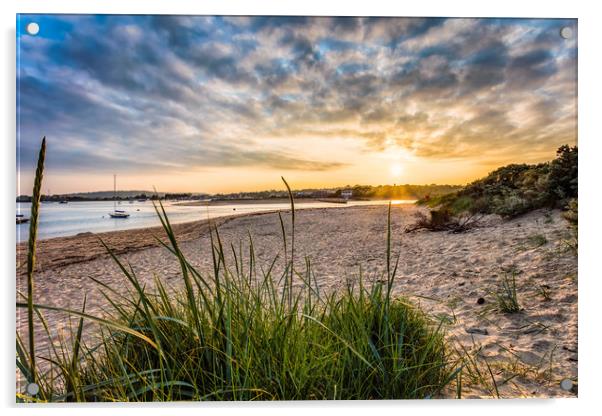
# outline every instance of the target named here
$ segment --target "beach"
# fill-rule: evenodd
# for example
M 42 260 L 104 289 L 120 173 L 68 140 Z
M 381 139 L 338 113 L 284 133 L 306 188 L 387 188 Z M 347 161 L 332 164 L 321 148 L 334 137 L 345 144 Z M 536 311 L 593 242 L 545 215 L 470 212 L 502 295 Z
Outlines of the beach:
M 394 295 L 408 297 L 445 326 L 451 344 L 468 353 L 478 361 L 484 359 L 489 365 L 501 397 L 571 397 L 575 394 L 559 389 L 559 380 L 577 377 L 577 257 L 564 247 L 570 231 L 559 210 L 537 210 L 512 220 L 503 220 L 496 216 L 487 216 L 477 228 L 459 234 L 423 231 L 404 233 L 405 229 L 415 221 L 414 215 L 424 209 L 413 205 L 393 205 L 391 209 L 392 253 L 399 256 L 399 267 L 393 290 Z M 127 264 L 129 263 L 147 290 L 151 291 L 156 277 L 176 289 L 183 287 L 179 264 L 176 258 L 158 243 L 155 236 L 164 237 L 163 230 L 152 228 L 48 239 L 39 242 L 35 292 L 35 303 L 79 310 L 86 294 L 86 313 L 101 316 L 108 303 L 94 279 L 125 294 L 128 286 L 126 279 L 100 243 L 98 236 Z M 296 211 L 295 235 L 296 269 L 303 272 L 306 256 L 310 259 L 317 283 L 324 292 L 339 292 L 351 281 L 359 279 L 360 268 L 366 282 L 382 279 L 386 264 L 387 206 L 310 208 Z M 224 246 L 247 253 L 251 235 L 258 266 L 266 268 L 284 251 L 280 221 L 277 212 L 265 212 L 214 219 Z M 191 263 L 207 276 L 212 274 L 211 245 L 207 220 L 174 225 L 174 229 L 183 251 Z M 523 310 L 512 314 L 495 311 L 493 292 L 497 289 L 503 276 L 515 271 L 518 297 Z M 59 337 L 67 332 L 65 315 L 57 312 L 45 312 L 53 334 Z M 17 290 L 26 293 L 26 281 L 22 266 L 26 249 L 23 242 L 17 248 Z M 464 397 L 491 397 L 491 390 L 464 379 Z M 27 330 L 26 312 L 18 310 L 17 329 L 25 338 Z M 48 345 L 41 327 L 37 327 L 39 353 L 43 354 Z M 86 323 L 85 340 L 92 343 L 97 326 Z M 285 228 L 290 235 L 290 211 L 282 211 Z M 232 250 L 227 249 L 226 264 L 233 267 Z M 276 260 L 274 268 L 282 270 L 284 261 Z

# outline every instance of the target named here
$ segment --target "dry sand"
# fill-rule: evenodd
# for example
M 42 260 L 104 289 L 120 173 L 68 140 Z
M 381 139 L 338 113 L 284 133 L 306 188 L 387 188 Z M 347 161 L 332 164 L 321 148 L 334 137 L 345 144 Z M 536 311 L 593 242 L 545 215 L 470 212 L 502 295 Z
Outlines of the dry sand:
M 399 205 L 392 208 L 392 221 L 394 253 L 400 253 L 400 266 L 393 293 L 410 297 L 430 314 L 446 322 L 450 341 L 459 349 L 465 348 L 475 358 L 489 386 L 483 387 L 465 374 L 463 397 L 490 397 L 495 389 L 484 360 L 489 364 L 501 397 L 575 397 L 559 388 L 560 379 L 577 379 L 577 257 L 564 247 L 569 234 L 566 222 L 559 211 L 536 211 L 508 222 L 491 216 L 478 228 L 462 234 L 422 231 L 404 234 L 404 228 L 414 222 L 415 206 Z M 360 264 L 365 274 L 374 278 L 382 276 L 385 265 L 387 206 L 364 206 L 340 208 L 297 210 L 296 231 L 297 268 L 304 268 L 303 255 L 309 256 L 321 290 L 339 290 L 350 279 L 357 279 Z M 100 314 L 107 303 L 89 276 L 120 290 L 125 290 L 125 279 L 112 260 L 102 253 L 94 235 L 43 240 L 39 256 L 41 266 L 36 278 L 36 302 L 70 308 L 80 308 L 84 294 L 88 295 L 87 313 Z M 150 289 L 155 275 L 174 287 L 181 285 L 178 262 L 163 248 L 157 247 L 149 229 L 103 234 L 108 244 L 118 248 L 122 258 L 130 262 L 139 277 Z M 219 220 L 221 238 L 225 246 L 248 247 L 247 230 L 253 236 L 256 255 L 260 265 L 267 266 L 283 248 L 278 214 L 262 213 Z M 182 249 L 195 266 L 208 273 L 212 270 L 207 223 L 178 224 L 176 231 L 182 242 Z M 513 314 L 504 314 L 494 310 L 494 291 L 506 271 L 516 269 L 518 294 L 523 311 Z M 66 318 L 58 313 L 47 313 L 48 320 L 59 337 Z M 18 314 L 17 325 L 21 334 L 26 335 L 26 315 L 22 309 Z M 26 285 L 24 275 L 18 274 L 17 289 L 25 293 Z M 38 338 L 41 351 L 46 348 L 41 332 Z M 91 323 L 86 333 L 93 333 L 94 327 Z

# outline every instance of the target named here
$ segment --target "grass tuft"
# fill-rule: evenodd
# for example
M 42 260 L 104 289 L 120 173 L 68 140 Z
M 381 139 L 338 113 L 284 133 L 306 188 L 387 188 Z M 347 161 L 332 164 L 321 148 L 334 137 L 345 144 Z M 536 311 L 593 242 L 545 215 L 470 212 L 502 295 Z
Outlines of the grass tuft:
M 516 313 L 522 310 L 519 302 L 516 284 L 516 278 L 517 272 L 513 270 L 504 274 L 499 287 L 498 290 L 492 293 L 496 301 L 497 308 L 500 312 L 507 313 Z
M 529 243 L 536 248 L 540 247 L 548 243 L 548 240 L 544 235 L 540 234 L 535 234 L 528 237 L 528 239 Z

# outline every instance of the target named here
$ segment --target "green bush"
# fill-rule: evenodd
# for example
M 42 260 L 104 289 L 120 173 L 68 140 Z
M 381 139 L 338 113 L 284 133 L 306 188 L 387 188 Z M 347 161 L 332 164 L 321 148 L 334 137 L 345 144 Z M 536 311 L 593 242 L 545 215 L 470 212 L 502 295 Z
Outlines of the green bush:
M 420 200 L 419 203 L 433 208 L 446 208 L 456 215 L 463 212 L 489 214 L 496 214 L 509 218 L 515 217 L 539 208 L 564 208 L 570 199 L 577 199 L 578 183 L 577 171 L 578 155 L 577 147 L 571 147 L 564 145 L 557 150 L 557 158 L 549 162 L 534 165 L 520 164 L 512 164 L 497 169 L 481 179 L 475 181 L 458 191 L 434 198 Z
M 550 193 L 558 199 L 566 201 L 572 198 L 576 198 L 578 193 L 578 154 L 577 147 L 571 147 L 564 145 L 557 150 L 557 157 L 550 165 L 550 169 L 547 186 Z
M 490 213 L 494 213 L 506 217 L 515 217 L 531 210 L 533 206 L 528 199 L 520 196 L 518 192 L 514 191 L 506 192 L 501 195 L 492 197 L 491 202 Z

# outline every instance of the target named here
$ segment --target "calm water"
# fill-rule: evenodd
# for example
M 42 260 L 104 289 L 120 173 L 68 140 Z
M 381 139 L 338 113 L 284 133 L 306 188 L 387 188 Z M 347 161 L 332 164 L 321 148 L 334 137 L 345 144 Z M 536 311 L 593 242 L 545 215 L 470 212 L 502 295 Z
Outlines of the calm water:
M 93 201 L 91 202 L 69 202 L 68 204 L 46 203 L 41 203 L 38 235 L 39 239 L 74 235 L 84 232 L 102 232 L 158 226 L 160 224 L 151 202 L 122 202 L 116 209 L 126 210 L 131 216 L 126 219 L 113 219 L 107 214 L 113 210 L 113 203 L 109 201 Z M 205 206 L 184 206 L 165 201 L 164 205 L 171 223 L 178 223 L 225 216 L 275 210 L 285 210 L 289 208 L 289 203 L 274 203 L 240 204 Z M 296 209 L 323 207 L 345 207 L 363 205 L 375 205 L 388 204 L 388 201 L 351 201 L 347 204 L 338 204 L 319 202 L 306 202 L 296 201 Z M 17 230 L 17 242 L 24 241 L 28 238 L 29 223 L 16 224 Z M 31 203 L 17 203 L 17 214 L 22 214 L 26 217 L 30 216 Z M 395 201 L 395 203 L 410 203 L 414 201 Z

